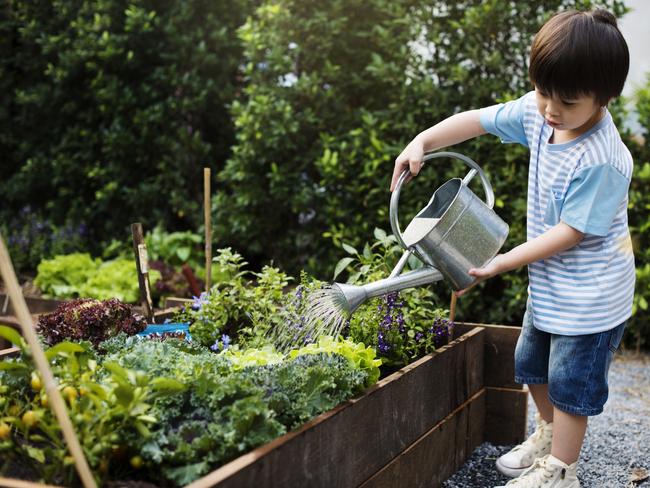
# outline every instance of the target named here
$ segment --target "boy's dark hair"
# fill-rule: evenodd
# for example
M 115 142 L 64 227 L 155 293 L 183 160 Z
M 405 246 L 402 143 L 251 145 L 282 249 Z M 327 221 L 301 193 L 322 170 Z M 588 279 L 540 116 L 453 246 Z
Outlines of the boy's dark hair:
M 545 23 L 535 37 L 531 49 L 529 75 L 531 82 L 539 89 L 552 95 L 570 99 L 583 95 L 593 95 L 603 107 L 611 99 L 621 94 L 629 68 L 629 53 L 627 44 L 617 26 L 616 17 L 603 8 L 587 12 L 569 10 L 557 14 Z

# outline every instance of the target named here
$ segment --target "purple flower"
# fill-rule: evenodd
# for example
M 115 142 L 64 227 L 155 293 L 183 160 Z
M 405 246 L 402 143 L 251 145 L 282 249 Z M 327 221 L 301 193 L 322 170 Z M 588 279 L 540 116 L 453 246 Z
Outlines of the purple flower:
M 219 350 L 219 341 L 218 339 L 214 341 L 216 342 L 209 348 L 213 351 L 216 352 L 220 351 Z
M 231 338 L 226 334 L 223 334 L 222 337 L 222 341 L 224 350 L 226 350 L 229 346 L 231 342 Z
M 193 296 L 193 302 L 191 306 L 192 310 L 198 311 L 199 310 L 205 305 L 209 303 L 209 297 L 207 293 L 208 292 L 202 292 L 199 297 Z

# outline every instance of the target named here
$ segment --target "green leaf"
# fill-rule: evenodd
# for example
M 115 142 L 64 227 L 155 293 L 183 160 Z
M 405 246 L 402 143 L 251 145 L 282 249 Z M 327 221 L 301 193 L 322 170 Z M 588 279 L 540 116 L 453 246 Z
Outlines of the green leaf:
M 181 262 L 186 262 L 189 258 L 191 254 L 191 249 L 187 247 L 182 247 L 177 250 L 177 255 Z
M 23 369 L 27 370 L 30 369 L 26 364 L 22 363 L 5 361 L 1 361 L 0 364 L 0 370 L 14 370 Z
M 187 387 L 185 384 L 177 380 L 171 378 L 167 378 L 159 377 L 160 378 L 155 378 L 149 383 L 154 391 L 169 393 L 172 393 L 184 391 Z
M 19 347 L 23 348 L 24 342 L 20 334 L 14 329 L 10 327 L 6 326 L 0 325 L 0 336 Z
M 41 464 L 45 463 L 45 456 L 43 450 L 34 447 L 28 446 L 25 448 L 29 456 L 33 459 L 41 463 Z
M 368 260 L 371 260 L 372 258 L 372 251 L 367 242 L 364 246 L 363 253 L 363 257 Z
M 57 344 L 44 352 L 48 360 L 50 360 L 55 356 L 60 353 L 73 353 L 84 352 L 85 348 L 80 345 L 66 341 Z
M 137 421 L 134 424 L 136 429 L 141 436 L 145 437 L 149 437 L 151 434 L 150 430 L 147 427 L 144 423 Z
M 379 228 L 375 228 L 374 231 L 374 235 L 375 239 L 379 241 L 384 241 L 382 240 L 386 239 L 387 235 L 385 231 Z
M 331 279 L 335 280 L 340 273 L 352 262 L 354 261 L 354 258 L 348 257 L 344 258 L 342 258 L 336 265 L 334 272 L 333 278 Z
M 130 404 L 134 397 L 134 391 L 132 387 L 127 384 L 121 383 L 115 388 L 114 392 L 120 404 L 126 407 Z
M 188 484 L 195 480 L 208 471 L 210 466 L 207 462 L 203 461 L 200 462 L 186 465 L 181 467 L 173 468 L 163 468 L 166 477 L 173 481 L 179 486 L 183 486 Z
M 105 369 L 106 369 L 112 373 L 118 378 L 124 381 L 128 381 L 129 379 L 128 371 L 124 368 L 115 362 L 111 361 L 106 361 L 104 364 Z
M 356 255 L 357 254 L 357 250 L 352 246 L 348 244 L 344 243 L 342 243 L 342 246 L 344 250 L 350 254 Z
M 139 420 L 143 422 L 156 423 L 157 421 L 158 420 L 154 417 L 150 415 L 140 415 L 136 418 Z

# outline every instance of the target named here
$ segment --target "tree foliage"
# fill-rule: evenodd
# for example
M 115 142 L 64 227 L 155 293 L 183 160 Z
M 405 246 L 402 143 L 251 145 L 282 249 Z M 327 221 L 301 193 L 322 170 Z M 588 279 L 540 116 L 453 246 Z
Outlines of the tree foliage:
M 90 243 L 128 237 L 128 223 L 144 220 L 151 229 L 159 222 L 169 227 L 197 226 L 200 218 L 202 166 L 217 168 L 228 156 L 234 133 L 227 108 L 238 90 L 238 67 L 241 60 L 241 46 L 235 32 L 252 9 L 253 1 L 209 2 L 198 0 L 175 2 L 155 0 L 42 0 L 4 2 L 0 24 L 1 53 L 0 62 L 0 155 L 0 193 L 4 197 L 0 216 L 6 223 L 17 210 L 29 206 L 34 217 L 45 218 L 55 226 L 86 224 Z

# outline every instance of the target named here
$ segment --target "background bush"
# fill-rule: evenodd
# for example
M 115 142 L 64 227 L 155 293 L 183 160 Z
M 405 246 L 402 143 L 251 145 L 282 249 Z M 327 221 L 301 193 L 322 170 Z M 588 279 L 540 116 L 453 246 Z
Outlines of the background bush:
M 129 238 L 128 224 L 141 220 L 153 228 L 158 221 L 169 228 L 196 227 L 202 220 L 202 166 L 217 168 L 228 157 L 234 134 L 228 108 L 240 84 L 238 72 L 242 51 L 236 32 L 255 2 L 247 0 L 220 2 L 193 0 L 180 2 L 137 0 L 42 0 L 4 2 L 0 8 L 0 194 L 3 200 L 0 210 L 0 221 L 7 223 L 21 209 L 29 206 L 32 219 L 47 219 L 54 231 L 60 227 L 83 224 L 87 246 L 100 250 L 102 242 L 115 238 Z M 38 261 L 30 260 L 25 264 L 35 268 Z M 41 250 L 49 255 L 48 245 Z
M 219 247 L 233 246 L 258 270 L 269 261 L 295 276 L 302 267 L 322 280 L 331 278 L 335 263 L 345 255 L 339 246 L 342 241 L 361 248 L 376 227 L 388 230 L 389 181 L 395 156 L 414 135 L 450 114 L 514 98 L 530 89 L 525 68 L 532 36 L 549 16 L 563 8 L 591 8 L 596 3 L 585 0 L 510 2 L 503 0 L 426 1 L 422 0 L 236 0 L 232 2 L 104 0 L 5 3 L 0 18 L 0 193 L 3 197 L 0 220 L 20 268 L 35 268 L 39 257 L 70 250 L 98 250 L 113 238 L 128 239 L 128 223 L 141 220 L 149 230 L 160 224 L 167 230 L 200 231 L 201 167 L 209 164 L 218 174 L 213 209 L 216 223 L 215 238 Z M 488 136 L 452 148 L 473 158 L 485 168 L 495 189 L 497 212 L 511 225 L 506 250 L 525 240 L 525 201 L 528 157 L 525 148 L 503 144 Z M 647 327 L 650 278 L 650 256 L 646 250 L 650 202 L 643 190 L 650 178 L 650 150 L 647 144 L 623 133 L 637 165 L 630 195 L 630 219 L 639 270 L 635 314 L 630 329 L 639 344 L 650 337 Z M 459 302 L 459 319 L 516 324 L 521 320 L 526 292 L 525 269 L 490 280 Z M 404 190 L 400 208 L 403 227 L 440 183 L 467 170 L 458 162 L 437 160 Z M 650 87 L 641 91 L 636 106 L 645 132 L 650 126 Z M 623 15 L 624 1 L 608 0 L 597 4 Z M 617 121 L 624 115 L 620 102 L 610 107 Z M 435 292 L 446 301 L 449 290 L 437 283 Z M 472 184 L 478 195 L 483 194 L 478 180 Z M 40 222 L 39 230 L 27 222 Z

